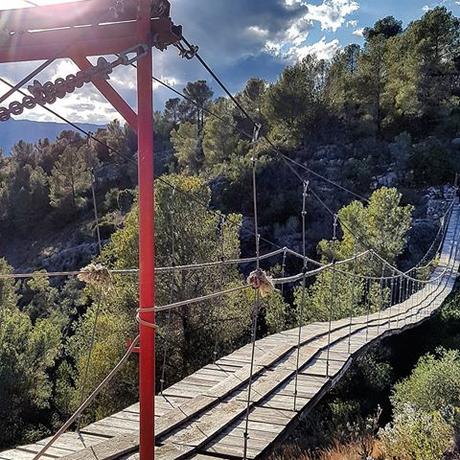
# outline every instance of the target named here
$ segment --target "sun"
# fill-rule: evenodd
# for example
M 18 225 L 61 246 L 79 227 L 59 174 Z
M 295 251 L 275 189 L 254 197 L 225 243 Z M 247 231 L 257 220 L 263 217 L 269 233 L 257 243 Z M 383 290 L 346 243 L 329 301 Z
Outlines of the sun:
M 31 7 L 35 5 L 50 5 L 60 3 L 67 3 L 71 1 L 82 1 L 80 0 L 0 0 L 0 10 L 11 9 L 22 8 L 26 8 Z

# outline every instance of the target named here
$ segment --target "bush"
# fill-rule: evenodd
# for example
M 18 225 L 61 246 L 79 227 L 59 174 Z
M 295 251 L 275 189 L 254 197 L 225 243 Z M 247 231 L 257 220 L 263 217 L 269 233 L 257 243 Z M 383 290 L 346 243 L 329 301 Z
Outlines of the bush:
M 394 422 L 380 431 L 380 437 L 389 458 L 424 460 L 439 460 L 449 447 L 453 445 L 455 432 L 459 425 L 460 389 L 460 352 L 456 350 L 440 350 L 437 356 L 429 354 L 421 358 L 410 377 L 397 384 L 391 399 L 395 414 Z
M 402 382 L 396 385 L 392 398 L 392 403 L 395 409 L 396 413 L 402 412 L 405 406 L 409 405 L 417 411 L 423 411 L 429 413 L 436 411 L 444 411 L 449 407 L 460 407 L 460 352 L 456 350 L 451 350 L 447 351 L 443 350 L 438 357 L 432 354 L 428 354 L 420 359 L 411 376 Z
M 447 183 L 452 183 L 454 179 L 457 162 L 452 153 L 447 150 L 439 143 L 433 141 L 432 143 L 428 142 L 421 145 L 416 146 L 414 152 L 408 161 L 408 165 L 413 174 L 412 181 L 415 186 L 419 187 L 435 185 L 441 185 Z
M 439 460 L 447 449 L 452 445 L 454 433 L 453 428 L 444 419 L 439 412 L 429 413 L 418 411 L 409 405 L 405 405 L 403 409 L 395 418 L 394 422 L 388 425 L 380 431 L 380 438 L 383 444 L 386 454 L 386 458 L 406 460 Z

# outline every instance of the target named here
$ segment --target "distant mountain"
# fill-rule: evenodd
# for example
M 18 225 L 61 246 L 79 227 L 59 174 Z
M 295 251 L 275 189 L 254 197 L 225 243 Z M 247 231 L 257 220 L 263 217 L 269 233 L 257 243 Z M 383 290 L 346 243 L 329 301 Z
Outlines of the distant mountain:
M 10 120 L 6 122 L 0 122 L 0 147 L 3 151 L 5 155 L 9 155 L 12 148 L 18 141 L 23 140 L 29 143 L 35 143 L 40 139 L 47 138 L 51 141 L 55 140 L 58 135 L 64 130 L 76 130 L 66 123 L 40 122 L 25 120 Z M 80 123 L 75 123 L 80 127 L 86 131 L 94 132 L 99 128 L 104 127 L 101 125 L 86 124 Z

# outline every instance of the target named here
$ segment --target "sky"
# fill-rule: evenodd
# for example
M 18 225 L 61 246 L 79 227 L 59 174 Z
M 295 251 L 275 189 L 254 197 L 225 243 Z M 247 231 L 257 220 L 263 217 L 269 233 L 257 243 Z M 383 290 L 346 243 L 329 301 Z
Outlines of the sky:
M 319 58 L 330 59 L 338 50 L 351 43 L 363 44 L 362 32 L 365 27 L 371 26 L 380 18 L 391 15 L 402 21 L 405 26 L 435 6 L 444 5 L 460 17 L 460 0 L 171 0 L 172 9 L 171 14 L 175 24 L 183 24 L 183 34 L 190 42 L 199 46 L 201 55 L 223 80 L 232 92 L 238 92 L 249 78 L 254 76 L 275 82 L 284 67 L 295 62 L 308 54 L 316 54 Z M 103 124 L 119 116 L 91 84 L 54 103 L 52 108 L 73 121 Z M 208 81 L 216 95 L 220 95 L 218 87 L 196 60 L 188 61 L 179 57 L 176 49 L 172 47 L 164 52 L 154 50 L 154 75 L 181 90 L 188 81 L 203 79 Z M 135 69 L 119 66 L 110 78 L 111 83 L 135 109 L 136 94 Z M 15 84 L 41 62 L 28 63 L 0 64 L 0 76 Z M 65 76 L 78 70 L 71 61 L 57 60 L 37 78 L 42 82 Z M 176 95 L 154 83 L 154 101 L 156 109 L 161 110 L 166 100 Z M 37 108 L 22 114 L 21 118 L 42 121 L 57 121 L 43 109 Z M 27 0 L 0 0 L 0 9 L 30 7 Z M 32 0 L 38 4 L 64 3 L 64 0 Z M 0 32 L 7 27 L 7 21 L 0 21 Z M 0 83 L 0 94 L 8 89 Z M 5 102 L 22 98 L 15 95 Z

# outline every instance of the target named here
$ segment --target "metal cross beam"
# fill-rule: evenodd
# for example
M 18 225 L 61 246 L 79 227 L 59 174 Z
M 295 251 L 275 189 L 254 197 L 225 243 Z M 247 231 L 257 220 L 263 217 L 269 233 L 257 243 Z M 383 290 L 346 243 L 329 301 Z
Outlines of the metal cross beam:
M 87 56 L 112 54 L 129 48 L 138 44 L 138 23 L 136 19 L 137 9 L 135 0 L 124 1 L 125 9 L 119 10 L 113 6 L 119 4 L 113 0 L 85 0 L 77 2 L 58 5 L 0 11 L 0 31 L 4 32 L 0 35 L 0 62 L 15 62 L 64 58 L 73 55 L 83 55 Z M 152 46 L 162 50 L 180 40 L 181 28 L 175 26 L 169 16 L 169 5 L 165 7 L 165 0 L 158 0 L 155 7 L 149 8 L 147 27 L 150 31 L 149 39 Z

